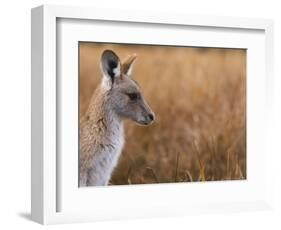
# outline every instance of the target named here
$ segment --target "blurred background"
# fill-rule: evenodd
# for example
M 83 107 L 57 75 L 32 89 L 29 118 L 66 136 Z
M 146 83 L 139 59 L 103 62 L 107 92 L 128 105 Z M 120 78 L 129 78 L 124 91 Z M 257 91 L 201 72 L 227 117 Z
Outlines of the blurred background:
M 114 172 L 111 181 L 112 185 L 131 184 L 206 181 L 246 179 L 246 50 L 238 49 L 204 48 L 140 45 L 130 45 L 110 44 L 79 42 L 80 110 L 80 118 L 85 112 L 92 94 L 101 79 L 100 64 L 101 53 L 106 49 L 112 49 L 122 60 L 131 54 L 136 53 L 138 57 L 133 70 L 133 77 L 140 84 L 145 98 L 156 115 L 156 120 L 152 125 L 145 127 L 137 125 L 130 121 L 125 121 L 125 129 L 126 141 L 119 163 Z

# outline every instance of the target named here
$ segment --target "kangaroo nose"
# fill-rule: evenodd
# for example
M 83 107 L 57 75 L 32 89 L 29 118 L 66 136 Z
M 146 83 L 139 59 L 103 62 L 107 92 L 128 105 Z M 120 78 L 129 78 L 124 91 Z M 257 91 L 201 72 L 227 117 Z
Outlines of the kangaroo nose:
M 151 114 L 148 114 L 149 119 L 152 121 L 154 120 L 154 114 L 150 113 Z

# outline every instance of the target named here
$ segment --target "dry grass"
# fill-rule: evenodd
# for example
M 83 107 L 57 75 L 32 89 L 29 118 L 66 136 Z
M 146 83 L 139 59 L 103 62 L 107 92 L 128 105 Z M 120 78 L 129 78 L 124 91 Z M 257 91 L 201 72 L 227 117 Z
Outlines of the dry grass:
M 101 78 L 99 66 L 99 60 L 103 49 L 112 49 L 123 59 L 129 54 L 135 53 L 139 56 L 134 69 L 134 77 L 142 87 L 144 95 L 156 115 L 156 121 L 153 125 L 146 127 L 141 127 L 130 121 L 126 121 L 126 143 L 118 165 L 114 172 L 111 183 L 119 184 L 159 183 L 189 181 L 205 181 L 239 179 L 246 179 L 246 50 L 230 49 L 200 48 L 156 46 L 104 44 L 90 43 L 80 43 L 80 114 L 84 113 L 88 105 L 91 95 Z

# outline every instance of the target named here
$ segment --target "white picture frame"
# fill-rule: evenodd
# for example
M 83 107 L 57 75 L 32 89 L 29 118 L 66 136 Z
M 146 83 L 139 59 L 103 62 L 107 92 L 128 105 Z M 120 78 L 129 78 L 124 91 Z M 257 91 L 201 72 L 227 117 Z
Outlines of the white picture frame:
M 272 137 L 270 118 L 272 109 L 273 59 L 273 25 L 272 20 L 223 17 L 195 16 L 139 12 L 107 10 L 73 7 L 45 5 L 32 9 L 32 152 L 31 215 L 33 220 L 42 224 L 52 224 L 101 220 L 180 215 L 210 212 L 216 212 L 271 209 L 272 202 L 271 152 L 266 140 Z M 77 48 L 75 44 L 81 40 L 89 41 L 120 42 L 147 44 L 161 44 L 218 47 L 244 48 L 248 50 L 247 61 L 247 180 L 243 181 L 146 185 L 78 189 L 77 167 L 73 168 L 77 163 L 77 144 L 74 144 L 77 137 L 78 113 L 74 114 L 78 104 L 77 62 Z M 73 127 L 69 127 L 68 131 L 69 135 L 63 135 L 64 140 L 60 139 L 60 134 L 69 123 L 63 123 L 59 118 L 64 111 L 72 114 L 67 122 L 73 122 Z M 100 23 L 116 31 L 123 30 L 114 36 L 109 32 L 101 32 L 94 26 Z M 56 155 L 60 150 L 60 141 L 70 143 L 66 148 L 69 155 L 66 162 L 64 155 Z M 181 40 L 179 36 L 168 36 L 168 34 L 188 33 L 190 38 Z M 63 73 L 68 75 L 67 85 L 63 77 L 58 84 L 58 76 Z M 149 30 L 150 37 L 141 35 L 138 30 L 144 31 Z M 126 31 L 135 29 L 133 35 L 129 35 Z M 260 132 L 254 129 L 258 123 Z M 70 101 L 66 107 L 65 97 Z M 263 167 L 263 173 L 259 172 L 259 167 Z M 205 192 L 213 196 L 203 196 Z M 158 28 L 157 33 L 153 34 L 153 30 Z M 184 198 L 192 196 L 192 200 Z M 66 92 L 68 97 L 61 93 Z M 167 33 L 172 29 L 173 33 Z

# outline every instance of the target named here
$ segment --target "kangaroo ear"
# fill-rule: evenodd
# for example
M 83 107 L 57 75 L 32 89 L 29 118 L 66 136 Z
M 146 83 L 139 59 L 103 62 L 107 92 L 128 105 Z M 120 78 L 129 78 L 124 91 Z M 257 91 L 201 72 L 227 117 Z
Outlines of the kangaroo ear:
M 121 75 L 121 65 L 120 61 L 118 57 L 113 51 L 109 50 L 105 50 L 102 55 L 101 58 L 101 65 L 102 71 L 105 77 L 112 82 L 112 84 L 114 83 L 114 79 L 120 77 Z
M 129 75 L 128 76 L 132 74 L 133 65 L 137 57 L 136 53 L 135 55 L 134 53 L 133 55 L 129 56 L 124 62 L 122 65 L 122 71 L 125 75 Z

